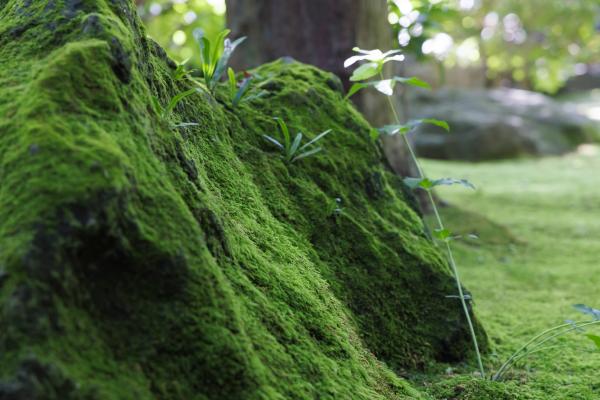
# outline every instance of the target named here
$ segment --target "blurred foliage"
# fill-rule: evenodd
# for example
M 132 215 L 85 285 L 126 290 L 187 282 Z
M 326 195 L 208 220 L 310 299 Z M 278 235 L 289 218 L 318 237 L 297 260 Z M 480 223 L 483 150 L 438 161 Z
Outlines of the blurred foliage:
M 164 47 L 172 58 L 179 62 L 190 58 L 190 64 L 199 65 L 199 57 L 193 57 L 199 54 L 198 45 L 194 38 L 194 32 L 201 29 L 208 38 L 214 38 L 225 27 L 225 0 L 157 0 L 155 1 L 138 1 L 138 11 L 146 26 L 148 35 Z
M 428 57 L 442 62 L 449 67 L 481 64 L 486 70 L 489 81 L 509 80 L 525 87 L 553 93 L 571 76 L 584 71 L 585 65 L 600 62 L 600 2 L 595 0 L 394 0 L 390 2 L 389 22 L 395 27 L 400 46 L 420 58 Z
M 485 69 L 488 83 L 495 84 L 507 81 L 522 87 L 553 93 L 558 90 L 569 77 L 585 71 L 586 65 L 600 62 L 600 0 L 390 0 L 389 22 L 394 26 L 400 47 L 422 60 L 431 60 L 446 67 L 479 65 Z M 199 60 L 192 56 L 199 53 L 193 32 L 201 29 L 207 37 L 213 38 L 225 27 L 225 0 L 138 0 L 139 12 L 147 27 L 148 35 L 161 44 L 175 60 L 180 61 L 193 57 L 190 62 L 197 68 Z

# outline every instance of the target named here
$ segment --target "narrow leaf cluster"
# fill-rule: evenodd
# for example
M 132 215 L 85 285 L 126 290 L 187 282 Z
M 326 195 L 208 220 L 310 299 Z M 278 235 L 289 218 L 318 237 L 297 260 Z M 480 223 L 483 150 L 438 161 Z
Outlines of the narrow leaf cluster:
M 252 88 L 251 83 L 255 77 L 253 75 L 246 73 L 244 79 L 238 83 L 235 72 L 232 68 L 228 68 L 228 73 L 229 95 L 233 107 L 237 107 L 241 102 L 248 102 L 265 96 L 267 92 L 258 88 L 259 87 Z
M 304 135 L 300 132 L 297 133 L 293 140 L 292 139 L 287 125 L 284 120 L 278 118 L 274 118 L 278 125 L 283 140 L 279 140 L 267 135 L 262 135 L 266 140 L 274 145 L 281 150 L 283 158 L 288 164 L 316 154 L 323 150 L 321 147 L 315 147 L 315 144 L 331 132 L 331 129 L 322 132 L 302 146 L 301 143 Z
M 200 47 L 201 69 L 206 87 L 213 93 L 217 84 L 226 70 L 229 60 L 238 45 L 244 41 L 247 37 L 242 37 L 232 41 L 226 37 L 231 31 L 226 29 L 218 34 L 216 39 L 212 42 L 201 33 L 195 35 Z
M 198 88 L 194 88 L 180 93 L 172 97 L 169 101 L 166 106 L 162 106 L 158 98 L 155 96 L 151 97 L 155 109 L 158 114 L 164 119 L 168 119 L 168 118 L 178 104 L 183 100 L 188 97 L 201 92 Z M 184 123 L 175 125 L 177 127 L 184 126 L 191 126 L 196 124 L 194 123 Z

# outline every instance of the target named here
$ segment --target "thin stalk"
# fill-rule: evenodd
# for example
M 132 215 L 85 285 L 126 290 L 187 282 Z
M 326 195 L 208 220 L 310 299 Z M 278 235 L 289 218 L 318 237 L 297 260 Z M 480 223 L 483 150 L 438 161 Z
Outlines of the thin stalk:
M 533 343 L 537 340 L 552 332 L 572 325 L 568 323 L 566 323 L 548 329 L 535 336 L 523 345 L 510 356 L 501 366 L 496 373 L 492 378 L 492 380 L 497 380 L 497 377 L 499 377 L 503 371 L 521 352 L 525 350 Z
M 491 380 L 498 381 L 506 371 L 519 360 L 535 352 L 540 351 L 542 346 L 549 341 L 573 331 L 590 325 L 600 324 L 600 320 L 591 321 L 582 323 L 574 323 L 575 327 L 570 323 L 563 324 L 549 329 L 536 336 L 515 352 L 499 369 L 493 376 Z M 569 327 L 569 329 L 564 330 L 547 337 L 538 343 L 537 343 L 530 348 L 528 347 L 537 340 L 551 333 L 566 327 Z M 520 354 L 519 353 L 524 351 L 524 353 Z
M 460 278 L 457 267 L 449 241 L 445 241 L 449 264 L 450 264 L 456 283 L 461 303 L 467 322 L 472 340 L 477 359 L 478 365 L 482 378 L 485 377 L 485 372 L 477 339 L 469 311 L 463 292 Z M 413 162 L 415 165 L 419 174 L 419 178 L 423 179 L 426 177 L 423 169 L 406 135 L 402 135 Z M 433 210 L 436 217 L 439 229 L 444 230 L 445 228 L 432 194 L 430 190 L 427 190 L 428 196 Z M 401 121 L 391 98 L 391 96 L 387 96 L 388 102 L 397 124 L 401 124 Z M 379 73 L 382 80 L 384 79 L 383 74 Z

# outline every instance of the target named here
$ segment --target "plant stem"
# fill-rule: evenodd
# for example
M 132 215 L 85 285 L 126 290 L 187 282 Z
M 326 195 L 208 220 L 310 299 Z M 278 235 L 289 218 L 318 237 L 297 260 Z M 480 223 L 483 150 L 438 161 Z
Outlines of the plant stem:
M 509 358 L 498 370 L 491 379 L 495 381 L 499 380 L 506 371 L 519 360 L 535 352 L 542 350 L 542 346 L 549 341 L 553 339 L 564 335 L 575 330 L 591 325 L 600 324 L 600 320 L 596 320 L 580 323 L 568 323 L 559 325 L 549 329 L 539 334 L 533 338 L 515 352 Z M 537 340 L 551 333 L 566 327 L 570 328 L 557 333 L 556 333 L 546 338 L 529 348 L 529 346 Z
M 451 267 L 456 283 L 461 303 L 467 322 L 477 359 L 478 365 L 482 378 L 485 377 L 485 371 L 483 365 L 478 343 L 474 328 L 466 301 L 464 297 L 462 286 L 458 270 L 449 241 L 445 240 L 448 261 Z M 420 180 L 426 177 L 423 169 L 406 135 L 402 135 L 413 162 L 417 169 Z M 428 196 L 433 210 L 436 217 L 439 230 L 445 230 L 444 225 L 432 194 L 431 190 L 427 190 Z M 391 109 L 397 124 L 401 124 L 401 121 L 391 98 L 391 96 L 386 96 Z M 380 73 L 381 79 L 384 79 L 383 74 Z

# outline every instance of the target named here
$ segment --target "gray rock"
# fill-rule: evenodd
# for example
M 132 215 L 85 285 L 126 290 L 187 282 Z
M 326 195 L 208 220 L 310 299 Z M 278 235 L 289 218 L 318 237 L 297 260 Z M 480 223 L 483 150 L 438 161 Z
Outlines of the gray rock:
M 600 64 L 593 64 L 585 67 L 585 72 L 574 76 L 567 81 L 565 85 L 561 90 L 561 93 L 571 93 L 585 91 L 600 88 Z
M 522 90 L 502 88 L 491 90 L 467 90 L 453 89 L 443 90 L 433 93 L 419 92 L 412 101 L 412 110 L 415 117 L 420 118 L 430 117 L 445 120 L 450 124 L 451 132 L 447 133 L 439 128 L 427 125 L 420 126 L 413 138 L 418 152 L 421 156 L 431 158 L 476 161 L 516 157 L 526 155 L 554 155 L 566 153 L 581 143 L 597 141 L 600 136 L 598 124 L 578 113 L 576 108 L 569 104 L 561 103 L 541 94 Z

